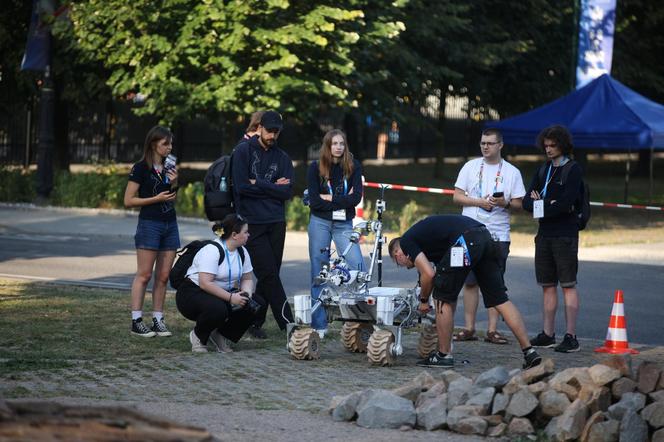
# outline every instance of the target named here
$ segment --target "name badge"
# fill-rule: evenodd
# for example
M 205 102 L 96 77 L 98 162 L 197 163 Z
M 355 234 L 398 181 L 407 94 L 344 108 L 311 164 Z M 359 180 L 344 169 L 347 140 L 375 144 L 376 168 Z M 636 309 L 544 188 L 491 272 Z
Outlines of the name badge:
M 336 221 L 346 221 L 346 210 L 344 209 L 339 209 L 341 210 L 337 210 L 333 211 L 332 216 L 333 220 Z
M 539 199 L 541 200 L 537 200 L 533 201 L 533 217 L 536 218 L 543 218 L 544 216 L 544 200 Z
M 464 263 L 464 251 L 463 247 L 453 247 L 451 248 L 450 259 L 450 266 L 453 267 L 463 267 Z

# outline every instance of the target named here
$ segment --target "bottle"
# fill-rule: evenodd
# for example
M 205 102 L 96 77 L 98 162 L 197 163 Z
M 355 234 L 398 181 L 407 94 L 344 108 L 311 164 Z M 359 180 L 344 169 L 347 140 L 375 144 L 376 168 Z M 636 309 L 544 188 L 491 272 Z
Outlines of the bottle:
M 219 190 L 226 193 L 227 189 L 226 177 L 222 177 L 219 186 Z

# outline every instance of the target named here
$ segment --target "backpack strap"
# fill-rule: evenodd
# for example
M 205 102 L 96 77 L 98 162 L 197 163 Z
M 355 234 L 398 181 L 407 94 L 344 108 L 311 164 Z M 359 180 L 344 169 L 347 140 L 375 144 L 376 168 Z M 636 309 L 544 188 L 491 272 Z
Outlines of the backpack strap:
M 225 258 L 225 253 L 221 245 L 215 241 L 213 240 L 206 240 L 206 245 L 212 244 L 216 246 L 218 250 L 220 255 L 218 263 L 218 265 L 221 265 Z
M 241 246 L 237 249 L 241 259 L 242 264 L 244 264 L 245 259 L 244 248 L 245 247 Z

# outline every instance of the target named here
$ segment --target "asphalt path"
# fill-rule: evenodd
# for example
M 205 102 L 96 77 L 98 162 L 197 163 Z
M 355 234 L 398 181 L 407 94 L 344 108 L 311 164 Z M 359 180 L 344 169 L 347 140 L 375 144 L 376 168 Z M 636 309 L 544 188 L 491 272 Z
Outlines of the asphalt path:
M 137 219 L 135 213 L 121 211 L 25 207 L 0 204 L 0 278 L 5 277 L 124 289 L 129 290 L 136 266 L 133 239 Z M 582 249 L 579 276 L 580 309 L 577 334 L 581 337 L 603 339 L 606 334 L 615 289 L 622 289 L 625 293 L 625 306 L 629 339 L 631 344 L 662 345 L 664 341 L 664 324 L 661 306 L 664 293 L 664 244 L 650 244 Z M 509 259 L 506 280 L 510 297 L 520 310 L 530 333 L 535 334 L 541 327 L 541 289 L 534 283 L 533 248 L 514 249 Z M 282 269 L 282 280 L 289 296 L 309 292 L 309 265 L 306 233 L 288 231 Z M 417 276 L 414 270 L 399 269 L 387 257 L 383 267 L 383 286 L 413 287 Z M 201 220 L 179 219 L 182 243 L 197 239 L 213 237 L 208 223 Z M 560 298 L 556 326 L 557 335 L 564 334 L 564 310 Z M 486 328 L 486 313 L 481 307 L 478 316 L 478 330 Z M 457 324 L 463 324 L 463 308 L 460 302 L 456 319 Z M 369 244 L 362 247 L 368 260 Z M 502 323 L 498 329 L 507 329 Z

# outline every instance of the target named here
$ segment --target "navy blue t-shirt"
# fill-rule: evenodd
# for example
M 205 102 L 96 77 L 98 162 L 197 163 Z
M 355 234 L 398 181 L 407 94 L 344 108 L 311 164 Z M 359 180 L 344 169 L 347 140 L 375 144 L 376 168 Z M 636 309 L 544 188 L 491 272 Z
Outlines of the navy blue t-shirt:
M 400 248 L 413 262 L 422 251 L 430 262 L 439 263 L 446 253 L 463 233 L 470 229 L 483 226 L 483 224 L 471 218 L 461 215 L 434 215 L 426 218 L 416 223 L 404 233 L 400 240 Z
M 164 191 L 168 191 L 171 187 L 171 183 L 164 183 L 164 174 L 158 172 L 153 168 L 149 166 L 145 160 L 143 160 L 133 165 L 129 175 L 129 180 L 139 184 L 138 196 L 141 198 L 150 198 L 155 196 Z M 139 218 L 160 221 L 171 221 L 176 219 L 176 214 L 174 201 L 158 203 L 143 206 L 140 208 Z

